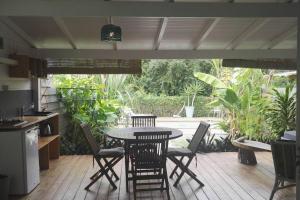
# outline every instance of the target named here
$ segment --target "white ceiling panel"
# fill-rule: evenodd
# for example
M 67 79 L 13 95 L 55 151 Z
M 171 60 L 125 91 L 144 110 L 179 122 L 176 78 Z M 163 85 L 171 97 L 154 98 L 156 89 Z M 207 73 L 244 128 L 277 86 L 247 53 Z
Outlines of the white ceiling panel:
M 74 39 L 74 42 L 79 49 L 113 49 L 113 45 L 105 42 L 101 42 L 101 37 L 100 35 L 101 27 L 107 23 L 107 18 L 93 17 L 79 18 L 81 17 L 73 17 L 71 18 L 62 18 L 67 28 L 70 32 Z
M 175 49 L 182 50 L 189 50 L 193 49 L 193 46 L 191 41 L 189 40 L 163 40 L 160 45 L 160 50 L 177 50 Z
M 60 30 L 51 17 L 10 17 L 11 20 L 20 28 L 32 38 L 35 44 L 38 48 L 71 48 L 71 46 L 68 42 L 65 36 Z
M 274 47 L 274 49 L 297 49 L 297 34 L 294 34 L 294 35 L 286 40 L 285 40 L 277 45 L 277 46 Z
M 145 18 L 127 17 L 123 18 L 117 17 L 113 17 L 112 19 L 113 23 L 121 27 L 122 29 L 122 42 L 118 42 L 117 47 L 119 49 L 145 49 L 149 50 L 153 48 L 154 40 L 157 33 L 160 21 L 160 18 Z
M 113 23 L 119 26 L 121 26 L 122 30 L 122 42 L 119 43 L 118 46 L 121 49 L 143 49 L 143 48 L 147 49 L 151 49 L 153 48 L 154 40 L 155 40 L 160 22 L 160 18 L 138 18 L 132 17 L 120 18 L 114 17 L 113 19 Z
M 163 38 L 161 42 L 160 49 L 172 49 L 176 48 L 183 49 L 193 49 L 194 42 L 198 37 L 198 36 L 201 32 L 202 28 L 206 25 L 208 18 L 169 18 L 165 33 Z
M 76 48 L 80 49 L 127 50 L 150 50 L 154 49 L 161 23 L 162 18 L 154 17 L 112 17 L 112 23 L 122 27 L 122 42 L 118 42 L 117 45 L 110 43 L 102 42 L 100 37 L 101 27 L 109 22 L 109 17 L 68 17 L 60 18 L 65 30 L 69 33 L 69 39 L 59 26 L 55 22 L 53 18 L 47 17 L 10 17 L 11 21 L 28 35 L 32 39 L 38 48 L 50 48 L 62 49 L 66 48 L 71 49 L 70 43 L 74 43 Z M 166 29 L 160 42 L 159 49 L 164 50 L 195 50 L 196 42 L 207 27 L 208 22 L 213 18 L 168 18 Z M 212 29 L 202 41 L 199 49 L 224 49 L 231 42 L 245 32 L 258 18 L 222 18 Z M 264 45 L 269 43 L 296 25 L 296 18 L 273 18 L 254 33 L 240 42 L 236 49 L 260 49 Z M 273 45 L 277 49 L 296 49 L 296 37 L 292 35 Z
M 239 35 L 243 32 L 243 30 L 247 28 L 250 24 L 254 22 L 255 19 L 243 18 L 222 18 L 220 21 L 214 28 L 208 36 L 203 42 L 200 47 L 200 49 L 211 49 L 213 48 L 222 49 L 226 48 L 227 45 Z
M 248 38 L 243 42 L 241 44 L 238 49 L 255 49 L 261 47 L 265 44 L 286 31 L 291 27 L 296 24 L 296 19 L 292 18 L 276 18 L 272 19 L 259 30 L 254 34 Z

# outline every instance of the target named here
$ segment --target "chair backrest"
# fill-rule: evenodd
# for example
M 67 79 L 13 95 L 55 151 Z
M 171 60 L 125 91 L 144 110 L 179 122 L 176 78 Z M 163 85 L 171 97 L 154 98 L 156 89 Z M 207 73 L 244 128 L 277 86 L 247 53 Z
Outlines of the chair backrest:
M 191 141 L 188 147 L 193 153 L 196 153 L 199 147 L 201 141 L 204 137 L 207 132 L 209 127 L 210 127 L 210 124 L 209 124 L 205 122 L 201 121 Z
M 274 165 L 276 175 L 281 178 L 289 180 L 296 180 L 296 142 L 292 141 L 278 141 L 271 143 L 271 147 Z
M 80 125 L 84 134 L 84 136 L 86 140 L 89 145 L 90 149 L 92 152 L 95 157 L 99 151 L 100 150 L 97 142 L 93 136 L 91 130 L 90 126 L 86 124 L 82 124 Z
M 171 135 L 171 131 L 161 131 L 159 132 L 135 132 L 134 135 L 136 138 L 136 140 L 133 147 L 132 155 L 134 156 L 135 160 L 135 165 L 136 169 L 149 169 L 158 168 L 162 169 L 165 166 L 166 162 L 167 149 L 168 149 L 169 136 Z
M 157 116 L 153 115 L 133 115 L 132 117 L 131 115 L 132 123 L 132 127 L 155 127 L 156 125 L 156 120 Z

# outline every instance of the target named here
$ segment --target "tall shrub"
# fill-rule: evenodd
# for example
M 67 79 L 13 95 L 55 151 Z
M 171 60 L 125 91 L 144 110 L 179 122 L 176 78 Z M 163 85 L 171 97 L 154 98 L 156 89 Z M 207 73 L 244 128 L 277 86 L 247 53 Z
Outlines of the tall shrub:
M 271 105 L 268 107 L 267 112 L 267 122 L 269 125 L 271 130 L 278 138 L 281 137 L 286 130 L 295 130 L 296 126 L 296 95 L 294 91 L 293 90 L 295 85 L 296 84 L 292 83 L 288 85 L 287 85 L 284 91 L 282 92 L 281 92 L 277 89 L 273 89 L 273 92 L 274 98 Z
M 119 110 L 119 105 L 115 100 L 107 99 L 104 90 L 104 85 L 97 83 L 95 76 L 60 76 L 55 78 L 55 82 L 57 89 L 57 94 L 65 109 L 65 115 L 69 121 L 65 132 L 62 137 L 62 153 L 67 154 L 84 154 L 89 152 L 88 148 L 84 139 L 80 128 L 79 127 L 80 123 L 87 123 L 92 127 L 93 133 L 100 143 L 102 139 L 103 132 L 109 127 L 114 125 L 118 116 Z
M 236 78 L 232 81 L 226 84 L 216 77 L 202 73 L 196 73 L 195 76 L 199 79 L 211 85 L 214 89 L 215 100 L 210 104 L 213 106 L 222 106 L 226 112 L 226 123 L 228 123 L 229 131 L 232 137 L 236 137 L 244 135 L 248 136 L 250 139 L 261 140 L 263 141 L 272 139 L 272 135 L 267 129 L 264 110 L 269 101 L 264 96 L 265 90 L 268 90 L 268 77 L 265 76 L 261 70 L 249 69 L 241 69 L 235 74 Z

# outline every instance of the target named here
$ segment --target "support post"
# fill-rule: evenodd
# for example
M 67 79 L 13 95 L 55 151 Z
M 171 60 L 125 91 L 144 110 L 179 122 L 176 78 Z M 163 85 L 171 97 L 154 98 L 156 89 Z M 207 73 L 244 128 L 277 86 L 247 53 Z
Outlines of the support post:
M 297 17 L 298 23 L 297 31 L 298 29 L 297 37 L 297 94 L 296 103 L 297 107 L 296 122 L 296 128 L 297 152 L 297 160 L 296 177 L 297 175 L 296 184 L 297 182 L 296 189 L 296 199 L 300 199 L 300 156 L 300 17 L 298 12 L 298 19 Z M 300 9 L 300 2 L 298 2 L 298 6 Z

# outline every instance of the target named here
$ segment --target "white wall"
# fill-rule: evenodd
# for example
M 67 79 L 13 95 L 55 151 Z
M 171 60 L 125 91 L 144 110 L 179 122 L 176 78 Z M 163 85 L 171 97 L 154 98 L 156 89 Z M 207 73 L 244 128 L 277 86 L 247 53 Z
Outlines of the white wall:
M 17 53 L 18 54 L 31 55 L 32 53 L 30 46 L 21 38 L 13 31 L 8 28 L 5 24 L 0 21 L 0 37 L 2 37 L 4 41 L 4 50 L 0 50 L 0 57 L 5 57 L 7 58 L 9 54 Z M 31 83 L 30 79 L 18 78 L 10 78 L 8 75 L 8 66 L 1 64 L 0 65 L 0 90 L 1 92 L 2 88 L 3 85 L 7 85 L 10 91 L 11 90 L 30 90 L 31 88 Z

